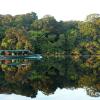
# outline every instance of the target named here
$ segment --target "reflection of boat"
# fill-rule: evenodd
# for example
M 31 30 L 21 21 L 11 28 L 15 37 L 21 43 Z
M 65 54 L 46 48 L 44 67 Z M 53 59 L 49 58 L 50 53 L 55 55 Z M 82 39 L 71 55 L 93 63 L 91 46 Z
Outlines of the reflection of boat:
M 0 56 L 1 54 L 0 59 L 1 60 L 5 60 L 18 59 L 37 59 L 38 60 L 42 58 L 41 54 L 33 54 L 33 52 L 29 50 L 0 50 Z
M 31 64 L 29 63 L 18 63 L 14 62 L 16 63 L 7 64 L 5 65 L 12 66 L 29 66 Z
M 42 59 L 42 56 L 39 54 L 34 54 L 30 55 L 19 55 L 15 56 L 14 54 L 14 56 L 10 55 L 6 56 L 0 56 L 0 60 L 4 60 L 15 59 L 38 59 L 36 60 Z

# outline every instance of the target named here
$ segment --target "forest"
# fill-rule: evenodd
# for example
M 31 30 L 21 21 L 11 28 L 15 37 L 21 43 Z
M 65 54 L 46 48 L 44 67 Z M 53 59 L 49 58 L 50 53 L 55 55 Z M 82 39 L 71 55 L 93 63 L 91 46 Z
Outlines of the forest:
M 20 49 L 28 49 L 34 52 L 34 53 L 38 53 L 46 55 L 57 54 L 71 55 L 69 54 L 77 55 L 100 55 L 100 14 L 93 14 L 87 15 L 85 20 L 83 21 L 72 21 L 74 20 L 68 21 L 57 21 L 53 16 L 49 15 L 45 15 L 43 18 L 39 19 L 38 20 L 38 15 L 34 12 L 30 12 L 32 13 L 21 14 L 23 15 L 17 15 L 13 16 L 8 14 L 6 15 L 0 15 L 0 49 L 13 49 L 11 50 Z

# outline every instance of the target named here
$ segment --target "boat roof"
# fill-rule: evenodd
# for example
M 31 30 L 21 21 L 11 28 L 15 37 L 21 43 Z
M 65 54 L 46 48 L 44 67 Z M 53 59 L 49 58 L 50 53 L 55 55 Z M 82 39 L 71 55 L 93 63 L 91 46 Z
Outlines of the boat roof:
M 24 50 L 26 49 L 22 50 L 21 49 L 19 50 L 0 50 L 0 52 L 30 52 L 30 50 Z

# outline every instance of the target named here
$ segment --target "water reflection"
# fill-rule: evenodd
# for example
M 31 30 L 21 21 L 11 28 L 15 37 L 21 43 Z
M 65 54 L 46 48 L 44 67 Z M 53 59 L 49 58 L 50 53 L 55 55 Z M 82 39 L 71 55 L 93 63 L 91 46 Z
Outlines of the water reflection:
M 86 94 L 84 90 L 85 89 L 76 89 L 72 91 L 73 90 L 67 89 L 60 89 L 58 88 L 55 92 L 55 93 L 48 96 L 44 94 L 40 91 L 38 91 L 38 94 L 36 98 L 32 98 L 24 96 L 13 94 L 9 95 L 5 94 L 7 95 L 3 94 L 4 95 L 1 94 L 0 96 L 0 100 L 80 100 L 81 97 L 81 100 L 99 100 L 100 98 L 91 97 L 87 95 Z
M 40 91 L 44 94 L 46 95 L 50 95 L 55 93 L 55 92 L 58 88 L 63 89 L 63 88 L 73 90 L 75 90 L 79 88 L 84 88 L 88 96 L 89 95 L 91 97 L 99 97 L 100 95 L 100 78 L 99 80 L 100 74 L 99 75 L 100 69 L 100 56 L 90 56 L 86 57 L 84 56 L 80 58 L 75 56 L 64 56 L 56 57 L 52 56 L 50 57 L 46 56 L 48 57 L 43 57 L 43 59 L 41 60 L 37 60 L 21 59 L 5 60 L 1 60 L 0 71 L 0 93 L 3 94 L 9 94 L 14 93 L 18 95 L 21 95 L 34 98 L 37 96 L 39 90 Z

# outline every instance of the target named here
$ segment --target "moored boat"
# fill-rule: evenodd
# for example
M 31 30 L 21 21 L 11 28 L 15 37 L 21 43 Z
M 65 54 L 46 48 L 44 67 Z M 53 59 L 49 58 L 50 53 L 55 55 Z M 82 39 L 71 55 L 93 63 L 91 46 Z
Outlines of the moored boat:
M 0 56 L 0 60 L 9 59 L 7 60 L 12 59 L 42 59 L 42 56 L 39 54 L 35 54 L 33 55 L 24 55 L 12 56 Z

